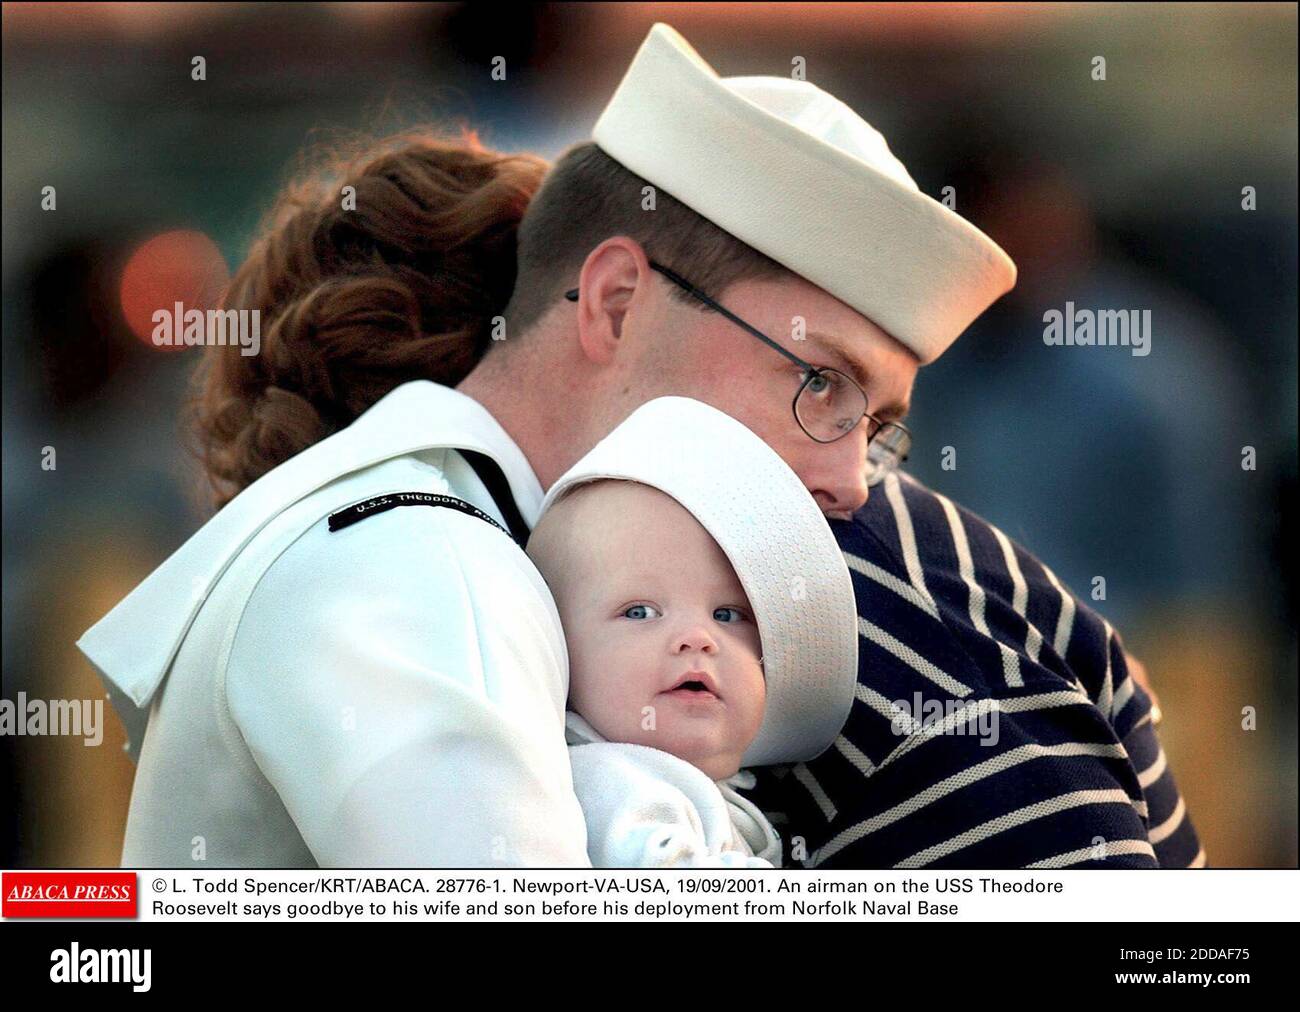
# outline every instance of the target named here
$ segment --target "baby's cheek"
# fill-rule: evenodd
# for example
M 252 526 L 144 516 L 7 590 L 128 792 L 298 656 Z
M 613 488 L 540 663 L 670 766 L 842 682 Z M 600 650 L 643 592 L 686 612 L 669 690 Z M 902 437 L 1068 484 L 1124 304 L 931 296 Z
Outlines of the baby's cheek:
M 616 675 L 616 671 L 602 656 L 581 656 L 575 669 L 571 670 L 570 693 L 570 706 L 580 711 L 604 736 L 620 741 L 635 718 L 634 708 L 627 698 L 627 694 Z
M 765 679 L 760 678 L 753 696 L 755 700 L 755 708 L 757 715 L 756 719 L 757 723 L 761 723 L 763 714 L 766 706 L 767 691 Z
M 572 707 L 585 713 L 599 699 L 599 687 L 598 666 L 593 663 L 593 659 L 580 648 L 575 648 L 571 643 L 569 652 L 570 662 L 569 697 Z
M 762 723 L 767 697 L 767 687 L 761 664 L 756 660 L 754 666 L 752 681 L 752 690 L 747 697 L 752 700 L 752 710 L 750 716 L 750 721 L 752 734 L 756 734 Z

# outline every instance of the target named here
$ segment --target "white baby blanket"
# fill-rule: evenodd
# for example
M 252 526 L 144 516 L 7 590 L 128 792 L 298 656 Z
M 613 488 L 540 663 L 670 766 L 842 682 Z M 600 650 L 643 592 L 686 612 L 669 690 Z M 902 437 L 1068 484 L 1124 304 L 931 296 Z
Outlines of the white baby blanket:
M 575 791 L 583 809 L 588 829 L 588 853 L 594 867 L 615 868 L 749 867 L 764 868 L 781 867 L 782 841 L 761 810 L 735 792 L 735 787 L 751 787 L 754 775 L 745 770 L 716 783 L 694 765 L 662 750 L 637 744 L 608 742 L 579 713 L 566 712 L 566 732 Z

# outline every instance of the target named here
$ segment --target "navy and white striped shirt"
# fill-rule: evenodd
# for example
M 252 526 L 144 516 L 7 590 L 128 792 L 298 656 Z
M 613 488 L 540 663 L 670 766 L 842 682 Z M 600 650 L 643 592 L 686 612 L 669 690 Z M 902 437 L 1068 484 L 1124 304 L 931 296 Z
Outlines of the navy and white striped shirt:
M 1046 566 L 985 521 L 907 476 L 896 472 L 879 483 L 851 521 L 830 521 L 852 574 L 859 613 L 859 676 L 852 713 L 832 747 L 811 762 L 753 769 L 758 782 L 745 794 L 769 814 L 784 839 L 787 867 L 848 868 L 1203 867 L 1205 857 L 1152 725 L 1150 696 L 1130 677 L 1121 640 L 1111 625 L 1072 594 Z

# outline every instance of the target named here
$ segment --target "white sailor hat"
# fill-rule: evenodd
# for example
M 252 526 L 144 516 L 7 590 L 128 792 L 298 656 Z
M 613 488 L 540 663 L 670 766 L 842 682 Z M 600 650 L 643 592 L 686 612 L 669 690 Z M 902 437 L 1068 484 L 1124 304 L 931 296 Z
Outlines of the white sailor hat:
M 667 24 L 654 24 L 593 130 L 592 139 L 606 154 L 739 239 L 851 306 L 913 351 L 924 365 L 938 357 L 991 303 L 1014 286 L 1017 268 L 1007 254 L 978 228 L 921 191 L 879 133 L 844 103 L 807 81 L 774 76 L 719 77 L 682 36 Z
M 858 641 L 856 599 L 845 559 L 816 500 L 782 458 L 744 424 L 706 403 L 688 397 L 666 396 L 642 404 L 549 487 L 540 509 L 539 522 L 556 502 L 578 485 L 606 478 L 635 481 L 666 492 L 691 513 L 727 556 L 749 600 L 759 630 L 767 696 L 762 726 L 742 758 L 743 767 L 809 760 L 827 749 L 841 730 L 853 704 L 857 675 Z

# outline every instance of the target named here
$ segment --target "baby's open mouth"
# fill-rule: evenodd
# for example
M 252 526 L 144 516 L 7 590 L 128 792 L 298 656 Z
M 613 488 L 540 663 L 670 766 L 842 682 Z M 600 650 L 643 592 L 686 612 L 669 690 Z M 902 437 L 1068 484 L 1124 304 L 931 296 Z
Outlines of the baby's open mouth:
M 689 705 L 700 704 L 710 704 L 722 701 L 719 697 L 703 686 L 695 688 L 683 686 L 667 691 L 664 695 Z
M 665 694 L 678 698 L 703 700 L 720 700 L 716 687 L 716 680 L 706 672 L 694 670 L 685 673 L 670 690 L 666 690 Z

